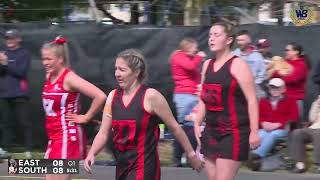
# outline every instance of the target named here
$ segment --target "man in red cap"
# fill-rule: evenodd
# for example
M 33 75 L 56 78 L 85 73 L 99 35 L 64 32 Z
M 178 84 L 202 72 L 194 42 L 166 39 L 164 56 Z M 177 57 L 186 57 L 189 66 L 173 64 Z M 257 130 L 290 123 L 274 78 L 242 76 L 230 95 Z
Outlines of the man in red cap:
M 264 57 L 264 61 L 265 61 L 267 65 L 268 61 L 269 63 L 273 55 L 272 54 L 270 51 L 271 42 L 267 39 L 259 39 L 257 45 L 258 50 L 262 55 Z

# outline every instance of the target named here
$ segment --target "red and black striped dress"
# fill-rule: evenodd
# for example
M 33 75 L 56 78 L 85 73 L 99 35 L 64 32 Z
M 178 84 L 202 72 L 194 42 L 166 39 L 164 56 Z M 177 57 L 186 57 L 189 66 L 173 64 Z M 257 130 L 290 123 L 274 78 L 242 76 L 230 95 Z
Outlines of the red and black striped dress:
M 202 87 L 201 98 L 206 106 L 206 126 L 201 138 L 201 153 L 203 153 L 206 158 L 213 160 L 218 158 L 227 159 L 231 159 L 237 161 L 244 161 L 248 159 L 249 145 L 249 135 L 250 133 L 249 118 L 246 99 L 243 92 L 238 83 L 231 73 L 231 65 L 236 56 L 234 56 L 229 60 L 215 73 L 213 69 L 215 60 L 210 60 L 208 67 L 205 74 L 205 80 Z
M 160 180 L 160 163 L 157 148 L 159 137 L 159 129 L 158 124 L 159 122 L 156 117 L 147 112 L 144 108 L 144 97 L 148 87 L 141 85 L 132 99 L 127 106 L 125 106 L 122 99 L 123 95 L 123 90 L 118 88 L 115 92 L 112 103 L 112 127 L 114 135 L 113 136 L 113 142 L 115 149 L 114 155 L 117 163 L 116 168 L 116 180 Z

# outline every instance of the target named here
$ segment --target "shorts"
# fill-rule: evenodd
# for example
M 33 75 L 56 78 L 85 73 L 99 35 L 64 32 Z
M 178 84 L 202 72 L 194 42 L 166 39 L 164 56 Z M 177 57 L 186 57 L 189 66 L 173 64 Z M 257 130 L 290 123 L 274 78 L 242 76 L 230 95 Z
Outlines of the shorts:
M 215 136 L 213 133 L 209 133 L 205 131 L 202 135 L 201 140 L 201 152 L 204 156 L 204 157 L 214 161 L 218 158 L 225 159 L 230 159 L 236 161 L 244 161 L 248 160 L 249 148 L 249 137 L 250 131 L 246 130 L 245 131 L 241 131 L 240 130 L 238 135 L 232 133 L 226 134 L 222 136 L 217 134 Z

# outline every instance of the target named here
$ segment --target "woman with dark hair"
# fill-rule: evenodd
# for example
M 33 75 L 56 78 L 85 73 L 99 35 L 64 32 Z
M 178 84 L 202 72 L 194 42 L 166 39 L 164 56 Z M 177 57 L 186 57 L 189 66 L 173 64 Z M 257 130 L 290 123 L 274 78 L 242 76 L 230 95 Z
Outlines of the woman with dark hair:
M 118 54 L 115 64 L 115 77 L 118 83 L 119 88 L 112 90 L 107 99 L 103 113 L 103 118 L 101 127 L 95 138 L 84 164 L 86 171 L 91 171 L 91 166 L 94 162 L 94 158 L 97 154 L 104 146 L 112 129 L 114 135 L 112 139 L 114 147 L 114 154 L 116 161 L 116 180 L 131 180 L 135 179 L 144 180 L 160 180 L 160 163 L 157 148 L 159 137 L 159 129 L 157 116 L 163 120 L 181 144 L 187 154 L 190 163 L 193 168 L 200 171 L 202 167 L 202 162 L 197 158 L 196 154 L 183 130 L 175 120 L 167 102 L 160 92 L 143 84 L 147 74 L 147 67 L 143 55 L 138 51 L 134 49 L 128 49 Z
M 291 71 L 276 71 L 272 73 L 272 78 L 276 78 L 277 77 L 283 79 L 285 82 L 287 90 L 287 96 L 295 99 L 298 105 L 299 111 L 300 121 L 303 117 L 303 103 L 305 92 L 305 85 L 307 81 L 308 72 L 309 64 L 309 60 L 306 55 L 305 56 L 303 50 L 302 46 L 296 43 L 292 42 L 287 45 L 285 49 L 286 55 L 285 59 L 287 63 L 291 66 Z

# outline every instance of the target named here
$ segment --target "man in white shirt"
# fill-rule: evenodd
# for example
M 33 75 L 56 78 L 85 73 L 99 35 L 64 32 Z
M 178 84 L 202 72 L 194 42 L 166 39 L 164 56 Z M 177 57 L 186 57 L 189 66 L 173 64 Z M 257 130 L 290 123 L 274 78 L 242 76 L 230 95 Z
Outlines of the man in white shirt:
M 296 162 L 295 166 L 292 172 L 297 173 L 302 173 L 306 171 L 307 170 L 305 162 L 306 162 L 305 154 L 305 142 L 312 142 L 313 146 L 313 159 L 314 165 L 313 172 L 318 173 L 320 173 L 320 95 L 313 103 L 309 112 L 309 120 L 311 124 L 310 126 L 301 129 L 297 129 L 292 132 L 289 142 L 289 151 L 290 155 Z

